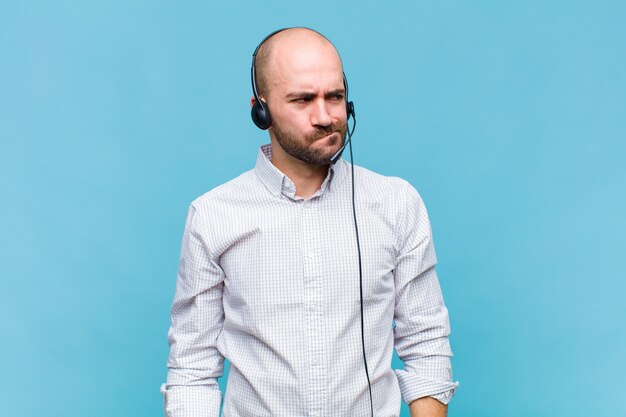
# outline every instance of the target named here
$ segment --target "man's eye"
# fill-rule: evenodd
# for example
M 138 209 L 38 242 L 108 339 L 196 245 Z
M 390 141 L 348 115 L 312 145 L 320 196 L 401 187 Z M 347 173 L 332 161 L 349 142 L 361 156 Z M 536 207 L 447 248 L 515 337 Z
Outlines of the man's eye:
M 344 95 L 342 94 L 336 94 L 331 97 L 335 100 L 339 100 L 338 101 L 344 100 Z

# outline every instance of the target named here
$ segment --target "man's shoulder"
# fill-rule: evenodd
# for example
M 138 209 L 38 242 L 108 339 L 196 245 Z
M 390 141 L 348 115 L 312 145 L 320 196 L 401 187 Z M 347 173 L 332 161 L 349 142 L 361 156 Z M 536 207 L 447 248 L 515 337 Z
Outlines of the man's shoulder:
M 355 165 L 355 177 L 357 180 L 357 191 L 361 186 L 361 190 L 365 190 L 371 192 L 369 193 L 383 198 L 392 197 L 396 199 L 400 196 L 413 196 L 419 198 L 419 194 L 413 185 L 408 181 L 402 178 L 395 176 L 387 176 L 363 167 Z
M 241 174 L 237 177 L 217 186 L 196 198 L 191 204 L 195 209 L 200 209 L 217 204 L 224 203 L 237 199 L 237 197 L 250 195 L 256 183 L 256 178 L 253 169 Z

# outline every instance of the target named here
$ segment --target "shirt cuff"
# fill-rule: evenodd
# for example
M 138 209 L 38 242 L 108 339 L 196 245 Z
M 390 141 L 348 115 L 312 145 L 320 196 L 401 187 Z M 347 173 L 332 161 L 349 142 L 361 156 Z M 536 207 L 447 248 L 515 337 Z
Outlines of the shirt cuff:
M 206 386 L 175 386 L 162 384 L 160 390 L 164 400 L 164 408 L 166 417 L 219 417 L 221 402 L 221 392 L 217 388 Z
M 453 389 L 442 393 L 430 395 L 430 397 L 431 397 L 437 400 L 442 403 L 447 405 L 450 401 L 454 395 L 455 390 Z M 458 382 L 457 385 L 458 387 Z
M 459 382 L 433 380 L 420 376 L 413 372 L 408 372 L 404 370 L 395 370 L 396 375 L 399 383 L 402 396 L 405 403 L 409 404 L 416 399 L 424 397 L 432 397 L 446 405 L 453 397 L 455 389 L 459 386 Z

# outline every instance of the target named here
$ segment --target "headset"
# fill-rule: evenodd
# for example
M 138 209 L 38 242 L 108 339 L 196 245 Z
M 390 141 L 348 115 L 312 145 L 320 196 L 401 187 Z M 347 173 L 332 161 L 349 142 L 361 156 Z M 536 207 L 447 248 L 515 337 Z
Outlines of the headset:
M 278 33 L 293 28 L 283 28 L 273 32 L 268 35 L 259 43 L 254 52 L 252 57 L 251 74 L 251 81 L 255 102 L 251 110 L 251 117 L 256 126 L 263 130 L 268 129 L 271 125 L 271 118 L 268 106 L 267 105 L 264 100 L 260 99 L 258 92 L 256 78 L 256 55 L 263 44 L 270 38 Z M 355 120 L 354 103 L 348 99 L 348 85 L 345 73 L 342 73 L 345 92 L 346 108 L 348 119 L 352 116 Z M 313 29 L 305 28 L 311 30 Z
M 330 159 L 330 164 L 335 164 L 340 158 L 346 146 L 349 145 L 350 153 L 352 192 L 352 207 L 356 239 L 358 258 L 359 284 L 360 294 L 360 316 L 362 351 L 364 364 L 364 368 L 367 380 L 370 403 L 370 407 L 371 417 L 374 417 L 372 391 L 366 355 L 364 336 L 364 319 L 362 265 L 361 252 L 357 220 L 355 204 L 355 188 L 353 156 L 351 139 L 356 125 L 356 116 L 353 102 L 349 100 L 349 92 L 347 79 L 344 72 L 342 72 L 345 94 L 347 121 L 352 118 L 352 128 L 347 130 L 348 139 L 344 141 L 342 146 Z M 259 97 L 256 80 L 256 55 L 263 44 L 270 38 L 278 33 L 293 28 L 289 27 L 276 30 L 265 37 L 262 40 L 255 49 L 252 57 L 251 74 L 251 78 L 252 88 L 255 100 L 251 110 L 251 117 L 255 125 L 264 131 L 271 126 L 271 118 L 269 109 L 267 103 Z M 326 39 L 323 35 L 313 29 L 302 27 L 296 27 L 307 29 L 317 33 Z

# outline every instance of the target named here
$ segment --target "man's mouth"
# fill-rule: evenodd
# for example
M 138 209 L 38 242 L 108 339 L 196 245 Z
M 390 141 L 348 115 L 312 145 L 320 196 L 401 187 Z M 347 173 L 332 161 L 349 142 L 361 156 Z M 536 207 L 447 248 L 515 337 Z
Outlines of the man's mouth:
M 317 140 L 319 140 L 327 138 L 331 136 L 336 133 L 340 133 L 337 131 L 334 131 L 330 132 L 326 134 L 319 137 L 318 138 Z

